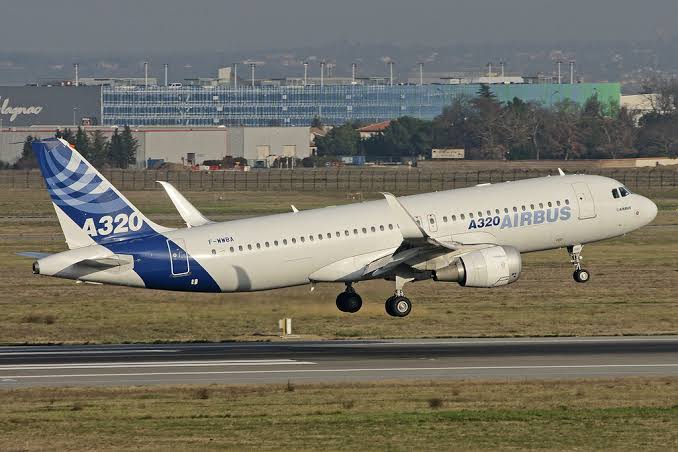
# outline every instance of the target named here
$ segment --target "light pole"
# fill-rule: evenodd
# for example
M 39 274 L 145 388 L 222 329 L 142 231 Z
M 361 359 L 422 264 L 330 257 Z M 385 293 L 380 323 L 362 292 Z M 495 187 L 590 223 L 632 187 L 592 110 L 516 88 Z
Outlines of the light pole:
M 75 128 L 76 124 L 76 113 L 79 107 L 75 106 L 73 108 L 73 125 Z
M 148 88 L 148 61 L 144 61 L 144 82 L 145 88 Z

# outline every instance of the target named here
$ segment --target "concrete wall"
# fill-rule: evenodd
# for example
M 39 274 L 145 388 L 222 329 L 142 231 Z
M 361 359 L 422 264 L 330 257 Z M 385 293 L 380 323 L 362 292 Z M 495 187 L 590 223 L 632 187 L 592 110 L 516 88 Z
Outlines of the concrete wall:
M 251 128 L 235 128 L 231 130 L 235 136 L 232 142 L 234 146 L 230 149 L 234 156 L 242 156 L 252 163 L 256 160 L 260 158 L 257 151 L 258 146 L 268 146 L 270 150 L 270 155 L 283 156 L 284 152 L 286 146 L 294 146 L 294 156 L 298 158 L 304 158 L 310 156 L 310 146 L 309 142 L 310 130 L 308 127 L 253 127 Z M 242 148 L 236 148 L 235 145 L 242 145 Z
M 225 128 L 221 127 L 203 128 L 132 128 L 133 133 L 139 144 L 137 157 L 138 167 L 143 168 L 147 159 L 162 159 L 167 162 L 181 163 L 187 160 L 187 154 L 195 153 L 197 164 L 209 160 L 220 160 L 225 156 L 244 157 L 252 163 L 258 159 L 257 146 L 265 145 L 270 147 L 270 154 L 282 156 L 286 146 L 294 146 L 296 158 L 303 158 L 310 155 L 309 138 L 309 128 L 300 127 Z M 64 126 L 31 127 L 4 129 L 0 130 L 0 160 L 14 164 L 21 154 L 23 143 L 27 135 L 42 138 L 52 138 L 57 127 L 63 130 Z M 108 139 L 113 134 L 113 127 L 85 127 L 88 132 L 102 130 Z M 65 126 L 74 130 L 73 126 Z
M 167 162 L 180 163 L 187 158 L 187 153 L 195 153 L 196 163 L 201 163 L 206 160 L 221 160 L 224 156 L 229 155 L 228 144 L 228 128 L 211 128 L 209 129 L 152 129 L 148 130 L 138 129 L 137 135 L 143 135 L 143 144 L 140 138 L 140 153 L 143 152 L 143 160 L 152 159 L 162 159 Z

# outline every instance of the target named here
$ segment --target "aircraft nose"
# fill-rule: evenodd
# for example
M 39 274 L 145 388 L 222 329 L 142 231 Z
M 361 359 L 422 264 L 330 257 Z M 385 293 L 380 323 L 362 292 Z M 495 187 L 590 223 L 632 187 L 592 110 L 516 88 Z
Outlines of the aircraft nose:
M 641 215 L 646 219 L 645 224 L 651 223 L 656 217 L 658 212 L 658 208 L 656 204 L 651 200 L 647 198 L 643 198 L 644 202 L 641 208 Z

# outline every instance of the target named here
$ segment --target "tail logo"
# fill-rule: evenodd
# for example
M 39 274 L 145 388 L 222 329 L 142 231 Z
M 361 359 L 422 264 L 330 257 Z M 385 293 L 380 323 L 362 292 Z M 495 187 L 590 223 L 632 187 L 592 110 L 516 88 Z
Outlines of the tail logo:
M 94 218 L 90 217 L 85 220 L 82 228 L 90 237 L 105 236 L 112 234 L 126 233 L 130 231 L 136 232 L 142 229 L 143 225 L 143 221 L 137 211 L 128 215 L 122 212 L 114 217 L 108 215 L 98 218 L 98 228 L 95 223 Z

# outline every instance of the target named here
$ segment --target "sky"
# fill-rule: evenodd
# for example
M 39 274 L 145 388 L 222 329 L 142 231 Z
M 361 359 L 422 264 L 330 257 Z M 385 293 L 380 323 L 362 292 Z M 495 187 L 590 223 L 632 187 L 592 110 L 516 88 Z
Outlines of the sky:
M 678 16 L 678 0 L 379 0 L 269 0 L 0 0 L 0 52 L 79 52 L 88 53 L 191 52 L 220 50 L 227 48 L 239 51 L 307 47 L 342 42 L 377 44 L 440 46 L 462 43 L 541 42 L 617 40 L 642 40 L 676 36 L 675 21 Z

